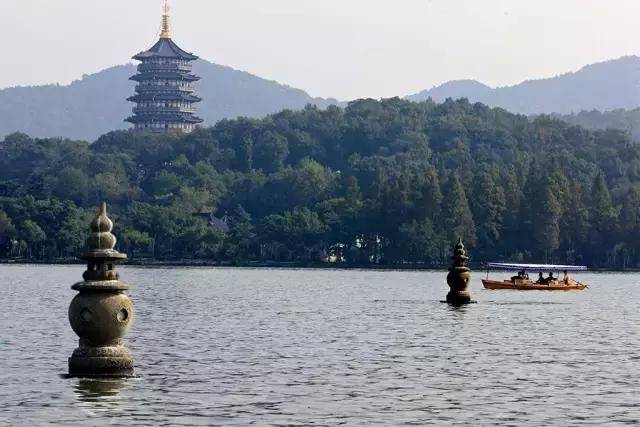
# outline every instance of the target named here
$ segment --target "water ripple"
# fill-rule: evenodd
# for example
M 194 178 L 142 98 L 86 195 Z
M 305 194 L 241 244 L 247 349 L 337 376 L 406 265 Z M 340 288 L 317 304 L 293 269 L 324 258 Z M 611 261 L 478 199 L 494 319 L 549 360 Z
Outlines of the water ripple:
M 584 274 L 590 290 L 572 293 L 483 291 L 477 274 L 471 291 L 478 304 L 455 309 L 440 303 L 447 291 L 445 273 L 358 271 L 205 269 L 123 269 L 122 276 L 135 286 L 131 292 L 138 318 L 126 341 L 136 358 L 138 379 L 99 381 L 60 378 L 77 340 L 67 322 L 67 308 L 74 294 L 69 288 L 84 270 L 78 266 L 0 266 L 0 296 L 5 303 L 0 316 L 0 425 L 110 425 L 124 419 L 134 425 L 245 425 L 254 423 L 270 425 L 491 425 L 538 426 L 543 425 L 638 424 L 640 419 L 640 386 L 635 376 L 640 370 L 640 321 L 638 275 Z

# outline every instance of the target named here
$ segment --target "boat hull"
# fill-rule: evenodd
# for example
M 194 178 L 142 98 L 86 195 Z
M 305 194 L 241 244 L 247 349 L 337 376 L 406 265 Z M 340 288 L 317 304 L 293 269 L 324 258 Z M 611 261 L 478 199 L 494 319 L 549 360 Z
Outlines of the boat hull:
M 524 290 L 543 290 L 547 291 L 552 290 L 560 291 L 583 290 L 587 288 L 587 285 L 579 283 L 573 283 L 569 285 L 565 285 L 564 283 L 556 283 L 547 285 L 543 284 L 530 283 L 515 283 L 511 281 L 482 280 L 483 284 L 486 289 L 497 290 L 501 289 Z

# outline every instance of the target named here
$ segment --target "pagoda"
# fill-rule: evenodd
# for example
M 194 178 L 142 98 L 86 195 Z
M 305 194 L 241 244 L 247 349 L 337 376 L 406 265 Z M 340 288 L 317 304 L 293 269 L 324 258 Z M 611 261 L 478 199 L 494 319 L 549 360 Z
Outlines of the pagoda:
M 198 57 L 181 49 L 171 38 L 168 1 L 165 0 L 162 22 L 162 28 L 159 41 L 148 50 L 137 54 L 132 58 L 142 62 L 137 66 L 138 73 L 130 78 L 138 83 L 135 90 L 136 94 L 127 100 L 137 104 L 133 109 L 133 115 L 124 120 L 134 124 L 136 129 L 146 129 L 160 131 L 180 130 L 189 133 L 203 120 L 195 116 L 194 104 L 202 100 L 194 94 L 193 83 L 200 79 L 192 73 L 192 62 Z

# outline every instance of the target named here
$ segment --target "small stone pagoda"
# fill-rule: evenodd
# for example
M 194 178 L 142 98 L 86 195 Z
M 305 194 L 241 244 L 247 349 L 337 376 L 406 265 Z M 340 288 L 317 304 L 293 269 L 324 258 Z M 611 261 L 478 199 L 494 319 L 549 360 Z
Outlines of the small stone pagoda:
M 454 248 L 452 259 L 452 264 L 447 277 L 447 282 L 450 288 L 450 291 L 447 295 L 446 303 L 457 306 L 472 303 L 470 292 L 468 290 L 468 286 L 471 277 L 470 270 L 466 265 L 469 258 L 466 254 L 465 248 L 461 238 L 460 238 Z
M 119 280 L 119 274 L 116 269 L 116 263 L 127 258 L 126 255 L 115 250 L 116 238 L 112 233 L 113 223 L 107 216 L 106 204 L 103 202 L 96 217 L 91 223 L 87 243 L 88 251 L 80 258 L 87 261 L 87 269 L 83 275 L 84 281 L 74 284 L 72 289 L 80 292 L 69 305 L 69 319 L 73 330 L 80 337 L 79 346 L 69 359 L 69 375 L 73 377 L 128 377 L 134 375 L 134 361 L 128 349 L 124 347 L 122 339 L 133 322 L 134 312 L 132 302 L 125 293 L 130 287 Z
M 130 79 L 139 82 L 135 89 L 136 94 L 127 100 L 137 104 L 133 109 L 133 115 L 124 120 L 134 124 L 135 128 L 159 131 L 175 131 L 190 132 L 203 120 L 195 116 L 195 109 L 194 104 L 202 100 L 194 94 L 193 83 L 200 79 L 192 73 L 192 64 L 198 57 L 181 49 L 171 38 L 168 4 L 165 0 L 164 11 L 162 19 L 162 28 L 159 41 L 148 50 L 137 54 L 132 58 L 141 62 L 138 66 L 138 73 Z

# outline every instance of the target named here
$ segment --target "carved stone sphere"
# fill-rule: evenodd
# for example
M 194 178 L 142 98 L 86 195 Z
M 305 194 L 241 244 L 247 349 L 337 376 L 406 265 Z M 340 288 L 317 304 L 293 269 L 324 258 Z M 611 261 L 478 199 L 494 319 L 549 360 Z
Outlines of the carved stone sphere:
M 466 290 L 470 281 L 471 276 L 469 268 L 464 267 L 455 268 L 450 271 L 447 277 L 447 282 L 450 287 L 452 291 L 462 291 Z
M 72 328 L 81 340 L 92 346 L 108 346 L 119 345 L 133 321 L 134 313 L 133 305 L 127 295 L 123 293 L 115 293 L 107 294 L 99 292 L 95 293 L 86 293 L 82 292 L 73 299 L 69 308 L 69 318 Z

